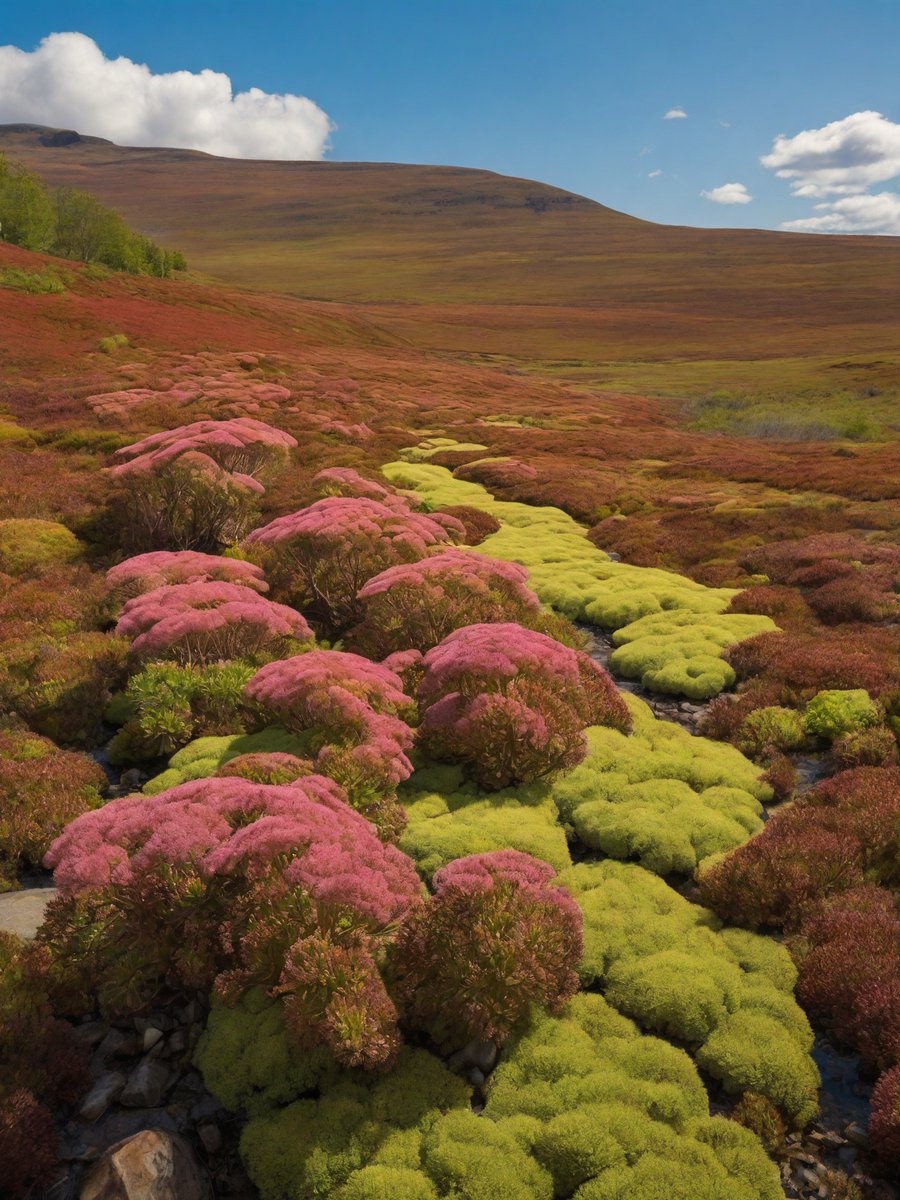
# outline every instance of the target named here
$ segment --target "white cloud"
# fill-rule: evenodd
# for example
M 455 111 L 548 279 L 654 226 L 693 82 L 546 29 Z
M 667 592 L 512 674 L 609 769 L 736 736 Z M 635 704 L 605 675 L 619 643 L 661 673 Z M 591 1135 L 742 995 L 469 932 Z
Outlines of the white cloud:
M 639 157 L 644 157 L 652 152 L 652 147 L 644 146 L 639 152 Z
M 648 177 L 652 179 L 662 176 L 662 172 L 659 168 L 649 172 Z
M 727 129 L 731 128 L 731 121 L 721 120 L 719 123 L 722 128 Z
M 802 131 L 791 138 L 782 134 L 774 139 L 772 152 L 760 158 L 763 165 L 776 171 L 778 176 L 790 180 L 793 191 L 797 196 L 824 197 L 830 195 L 850 195 L 865 192 L 872 184 L 884 182 L 900 174 L 900 127 L 875 111 L 861 111 L 816 129 Z
M 700 195 L 704 198 L 719 204 L 727 205 L 744 204 L 751 202 L 753 198 L 749 193 L 745 185 L 739 182 L 725 183 L 713 189 L 701 191 Z
M 71 32 L 50 34 L 32 53 L 10 46 L 0 47 L 0 123 L 28 122 L 70 128 L 127 145 L 186 147 L 237 158 L 274 159 L 322 159 L 334 123 L 314 101 L 302 96 L 271 94 L 255 88 L 235 94 L 229 76 L 209 69 L 158 74 L 127 58 L 108 59 L 89 36 Z
M 688 114 L 682 107 L 676 107 L 667 111 L 664 115 L 664 120 L 681 119 L 686 119 Z
M 892 192 L 846 196 L 835 201 L 819 203 L 813 207 L 820 215 L 783 223 L 782 228 L 800 232 L 855 233 L 884 234 L 900 236 L 900 194 Z

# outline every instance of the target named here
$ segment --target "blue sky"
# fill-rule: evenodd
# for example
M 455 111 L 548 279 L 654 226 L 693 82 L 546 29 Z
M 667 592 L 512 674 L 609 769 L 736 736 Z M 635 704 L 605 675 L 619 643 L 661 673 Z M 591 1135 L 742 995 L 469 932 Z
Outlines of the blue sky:
M 821 228 L 841 228 L 840 222 L 886 220 L 883 232 L 900 232 L 900 200 L 892 163 L 900 175 L 900 0 L 592 0 L 292 0 L 257 0 L 251 5 L 164 0 L 81 3 L 36 1 L 7 8 L 0 26 L 0 42 L 30 52 L 49 34 L 75 30 L 93 39 L 107 58 L 127 57 L 157 73 L 210 69 L 230 76 L 235 92 L 253 88 L 308 97 L 334 122 L 326 158 L 440 163 L 482 167 L 554 183 L 645 218 L 669 223 L 778 227 L 787 221 L 817 219 Z M 886 120 L 839 127 L 827 153 L 849 168 L 867 158 L 872 140 L 887 163 L 870 178 L 809 186 L 803 172 L 779 179 L 774 169 L 797 167 L 797 147 L 791 144 L 769 169 L 759 164 L 777 136 L 817 130 L 858 113 L 881 113 Z M 54 90 L 43 74 L 22 75 L 31 59 L 0 59 L 0 120 L 25 119 L 30 83 L 43 98 Z M 63 89 L 55 122 L 101 133 L 102 112 L 87 115 Z M 742 183 L 751 202 L 723 204 L 701 196 L 729 184 Z M 309 145 L 321 145 L 326 121 L 309 126 Z M 676 107 L 688 116 L 664 119 Z M 296 112 L 297 129 L 310 115 Z

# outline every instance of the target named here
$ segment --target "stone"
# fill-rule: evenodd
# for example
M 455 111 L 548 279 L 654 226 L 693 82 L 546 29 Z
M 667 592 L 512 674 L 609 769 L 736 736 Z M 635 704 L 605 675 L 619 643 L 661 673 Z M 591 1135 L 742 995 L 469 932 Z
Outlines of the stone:
M 221 1133 L 219 1129 L 215 1124 L 208 1123 L 200 1126 L 197 1131 L 199 1137 L 204 1147 L 208 1154 L 212 1155 L 218 1152 L 221 1148 L 223 1141 Z
M 87 1176 L 79 1192 L 79 1200 L 210 1200 L 212 1194 L 209 1180 L 197 1162 L 187 1141 L 179 1135 L 155 1129 L 142 1131 L 110 1148 Z
M 142 1045 L 145 1052 L 149 1051 L 161 1041 L 164 1035 L 161 1030 L 152 1026 L 148 1026 L 143 1032 Z
M 170 1075 L 169 1069 L 163 1062 L 153 1058 L 143 1058 L 131 1074 L 119 1100 L 124 1106 L 137 1108 L 146 1107 L 151 1108 L 159 1105 L 169 1085 Z
M 119 782 L 119 787 L 124 789 L 125 794 L 139 790 L 146 778 L 145 774 L 136 768 L 130 768 L 122 773 Z
M 869 1141 L 867 1131 L 855 1121 L 847 1126 L 844 1132 L 847 1139 L 856 1146 L 864 1149 L 868 1147 Z
M 468 1073 L 468 1079 L 474 1086 L 479 1087 L 485 1082 L 485 1075 L 476 1067 L 472 1067 Z
M 119 1072 L 105 1072 L 96 1079 L 82 1102 L 77 1115 L 84 1121 L 95 1122 L 119 1096 L 126 1084 L 126 1076 Z
M 11 933 L 25 940 L 33 940 L 43 920 L 46 907 L 57 894 L 57 889 L 50 887 L 41 887 L 0 894 L 0 931 Z

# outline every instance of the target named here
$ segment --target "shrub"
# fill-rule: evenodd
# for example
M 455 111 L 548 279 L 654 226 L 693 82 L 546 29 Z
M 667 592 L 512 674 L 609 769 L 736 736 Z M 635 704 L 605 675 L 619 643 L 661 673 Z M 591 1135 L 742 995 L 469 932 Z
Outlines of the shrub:
M 872 1109 L 869 1127 L 869 1137 L 877 1162 L 886 1174 L 900 1167 L 900 1065 L 881 1075 L 872 1095 Z
M 554 868 L 518 851 L 507 850 L 458 859 L 436 872 L 432 902 L 411 916 L 398 936 L 392 959 L 395 990 L 409 1022 L 427 1030 L 440 1045 L 457 1048 L 473 1038 L 503 1042 L 527 1017 L 532 1004 L 558 1011 L 578 987 L 577 965 L 581 955 L 581 914 L 565 889 L 549 887 Z
M 59 1146 L 52 1113 L 25 1089 L 18 1089 L 0 1100 L 0 1174 L 3 1178 L 5 1194 L 12 1200 L 25 1200 L 34 1194 L 35 1189 L 48 1187 L 56 1175 L 59 1161 Z
M 149 664 L 131 678 L 125 691 L 117 696 L 107 715 L 123 726 L 109 744 L 108 753 L 111 762 L 125 764 L 152 759 L 171 753 L 200 735 L 238 734 L 259 724 L 259 713 L 246 698 L 244 690 L 255 669 L 250 664 L 236 662 L 195 666 L 178 666 L 165 663 Z
M 365 602 L 363 620 L 352 633 L 353 644 L 370 657 L 382 659 L 398 651 L 413 648 L 424 652 L 435 646 L 455 630 L 467 625 L 511 620 L 531 627 L 541 617 L 540 602 L 527 586 L 527 572 L 519 566 L 450 548 L 417 562 L 392 567 L 370 579 L 362 588 L 358 598 Z
M 381 844 L 369 823 L 347 806 L 337 785 L 320 776 L 308 776 L 287 786 L 256 785 L 240 778 L 201 780 L 152 796 L 128 796 L 73 821 L 46 855 L 62 897 L 50 910 L 44 936 L 68 970 L 78 970 L 81 980 L 66 982 L 89 998 L 95 991 L 107 1011 L 132 1011 L 155 997 L 163 981 L 181 990 L 207 992 L 213 986 L 232 1005 L 251 987 L 263 986 L 281 998 L 287 1027 L 300 1048 L 324 1044 L 343 1064 L 371 1066 L 391 1060 L 397 1048 L 396 1014 L 377 969 L 384 943 L 410 908 L 419 904 L 420 885 L 411 862 L 395 848 Z
M 753 710 L 742 722 L 737 737 L 737 745 L 743 752 L 754 756 L 769 754 L 773 751 L 788 751 L 800 749 L 805 744 L 807 733 L 802 715 L 792 709 L 775 706 L 768 706 Z
M 262 667 L 247 684 L 247 696 L 271 718 L 297 734 L 313 733 L 311 744 L 317 767 L 345 787 L 353 804 L 376 821 L 386 834 L 396 835 L 402 827 L 402 814 L 389 794 L 413 771 L 407 754 L 412 745 L 412 732 L 407 722 L 412 713 L 412 701 L 404 694 L 399 677 L 387 668 L 354 654 L 335 651 L 315 651 Z
M 786 1132 L 784 1123 L 777 1108 L 764 1096 L 751 1092 L 745 1092 L 731 1113 L 731 1118 L 755 1134 L 760 1140 L 768 1153 L 773 1154 L 783 1146 Z
M 490 514 L 470 505 L 460 504 L 458 505 L 444 505 L 439 511 L 446 516 L 450 516 L 462 524 L 464 531 L 462 540 L 463 544 L 470 546 L 478 545 L 487 537 L 500 530 L 501 524 L 495 517 Z
M 284 593 L 324 626 L 327 636 L 336 637 L 360 619 L 363 610 L 357 596 L 366 581 L 391 566 L 417 561 L 454 536 L 462 536 L 462 525 L 447 517 L 446 528 L 437 519 L 368 498 L 336 496 L 323 499 L 295 513 L 280 517 L 249 535 L 246 544 L 270 551 L 272 576 Z
M 877 706 L 864 689 L 849 690 L 828 690 L 819 692 L 807 705 L 804 716 L 806 729 L 812 734 L 831 740 L 848 733 L 852 733 L 879 723 L 882 717 Z
M 63 294 L 66 290 L 65 285 L 53 269 L 48 267 L 42 271 L 30 271 L 20 268 L 8 267 L 0 270 L 0 287 L 28 293 L 33 295 L 52 294 Z
M 736 847 L 762 828 L 761 801 L 771 799 L 771 789 L 760 779 L 759 770 L 734 748 L 696 737 L 671 722 L 657 720 L 647 705 L 633 696 L 626 699 L 635 725 L 630 738 L 613 729 L 592 728 L 587 731 L 588 754 L 582 763 L 552 784 L 551 792 L 560 816 L 586 846 L 614 858 L 633 859 L 658 874 L 691 873 L 705 857 Z
M 496 791 L 515 782 L 526 782 L 578 763 L 586 754 L 585 726 L 608 724 L 627 732 L 631 726 L 631 716 L 607 673 L 584 653 L 564 646 L 543 634 L 512 624 L 476 624 L 456 630 L 424 656 L 424 675 L 418 692 L 422 717 L 420 735 L 424 751 L 436 758 L 464 763 L 478 784 Z
M 147 475 L 153 475 L 163 467 L 187 455 L 199 455 L 211 461 L 223 471 L 239 478 L 248 478 L 283 465 L 290 449 L 298 445 L 293 436 L 252 417 L 236 417 L 223 421 L 204 420 L 151 435 L 116 452 L 117 465 L 111 469 L 118 478 L 132 477 L 140 481 Z
M 900 934 L 900 913 L 890 892 L 869 883 L 824 901 L 809 914 L 792 944 L 799 966 L 798 995 L 805 1007 L 839 1042 L 860 1052 L 869 1069 L 882 1070 L 900 1064 L 900 971 L 895 950 Z
M 342 467 L 332 467 L 319 471 L 312 480 L 320 497 L 337 496 L 375 500 L 401 513 L 409 512 L 412 507 L 410 501 L 393 490 L 375 481 L 364 478 L 354 468 Z
M 39 867 L 50 844 L 66 823 L 81 813 L 100 805 L 100 790 L 106 783 L 103 771 L 96 763 L 81 754 L 59 749 L 48 739 L 28 733 L 0 732 L 0 891 L 6 885 L 14 883 L 19 866 Z
M 831 894 L 857 887 L 867 875 L 887 881 L 895 875 L 898 850 L 898 813 L 900 809 L 900 772 L 895 768 L 860 768 L 843 772 L 812 789 L 789 807 L 771 816 L 762 833 L 721 860 L 703 869 L 699 877 L 702 898 L 726 919 L 749 926 L 799 924 L 812 905 Z
M 832 757 L 843 768 L 851 768 L 859 766 L 887 766 L 896 765 L 898 755 L 897 742 L 890 730 L 884 727 L 872 727 L 844 734 L 835 739 L 831 748 Z
M 118 602 L 122 603 L 134 597 L 166 585 L 204 583 L 216 581 L 245 586 L 259 593 L 267 593 L 268 587 L 260 568 L 254 564 L 238 559 L 189 551 L 170 552 L 160 551 L 134 556 L 110 569 L 106 575 L 106 583 Z
M 205 454 L 188 452 L 158 464 L 141 460 L 123 465 L 128 469 L 126 478 L 120 478 L 107 506 L 106 519 L 116 546 L 127 554 L 164 550 L 179 551 L 217 552 L 244 536 L 258 518 L 259 485 L 249 477 L 226 472 Z
M 30 572 L 42 572 L 54 566 L 70 562 L 79 557 L 83 548 L 75 535 L 67 528 L 57 522 L 23 518 L 0 519 L 0 571 L 17 576 Z
M 11 639 L 0 653 L 0 710 L 17 713 L 32 729 L 62 743 L 94 744 L 99 723 L 112 691 L 121 686 L 124 678 L 128 646 L 124 639 L 101 633 L 75 633 L 55 636 L 49 632 L 42 636 L 32 633 L 19 642 Z
M 181 665 L 202 664 L 239 658 L 251 660 L 279 657 L 297 643 L 312 639 L 312 633 L 303 617 L 291 608 L 270 601 L 250 588 L 238 584 L 215 581 L 166 585 L 140 594 L 126 602 L 116 627 L 116 634 L 132 639 L 131 653 L 138 659 L 172 659 Z

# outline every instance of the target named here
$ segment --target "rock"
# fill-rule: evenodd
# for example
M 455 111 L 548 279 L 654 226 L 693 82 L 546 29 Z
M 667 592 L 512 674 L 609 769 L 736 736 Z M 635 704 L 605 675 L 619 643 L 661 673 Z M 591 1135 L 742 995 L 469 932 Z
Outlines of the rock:
M 134 767 L 123 772 L 119 781 L 119 787 L 124 790 L 125 794 L 139 790 L 146 777 L 143 772 Z
M 101 1020 L 94 1020 L 85 1022 L 75 1027 L 75 1035 L 88 1046 L 93 1047 L 100 1043 L 109 1031 L 109 1024 Z
M 851 1145 L 844 1145 L 838 1149 L 838 1156 L 839 1164 L 842 1170 L 849 1173 L 854 1169 L 858 1155 L 858 1149 Z
M 126 1084 L 126 1076 L 119 1072 L 104 1072 L 95 1081 L 85 1097 L 78 1111 L 78 1116 L 84 1121 L 95 1122 L 119 1096 Z
M 0 930 L 13 934 L 26 940 L 32 940 L 43 921 L 46 907 L 57 894 L 57 889 L 49 886 L 39 888 L 27 888 L 19 891 L 0 894 Z
M 205 1149 L 210 1155 L 214 1154 L 221 1148 L 223 1139 L 219 1128 L 214 1124 L 202 1124 L 197 1131 L 198 1135 Z
M 144 1052 L 149 1051 L 161 1041 L 164 1035 L 161 1030 L 152 1026 L 148 1026 L 143 1032 L 142 1044 Z
M 844 1132 L 847 1140 L 857 1147 L 864 1149 L 868 1147 L 869 1141 L 867 1131 L 860 1125 L 856 1121 L 847 1126 Z
M 478 1087 L 482 1086 L 485 1081 L 485 1074 L 475 1066 L 468 1071 L 468 1079 L 474 1086 Z
M 120 1097 L 120 1101 L 124 1106 L 138 1108 L 144 1107 L 151 1108 L 159 1105 L 169 1085 L 170 1073 L 168 1068 L 163 1062 L 153 1058 L 144 1058 L 133 1071 Z
M 79 1192 L 79 1200 L 211 1200 L 210 1182 L 198 1164 L 187 1141 L 179 1135 L 153 1129 L 143 1131 L 111 1147 L 88 1175 Z

